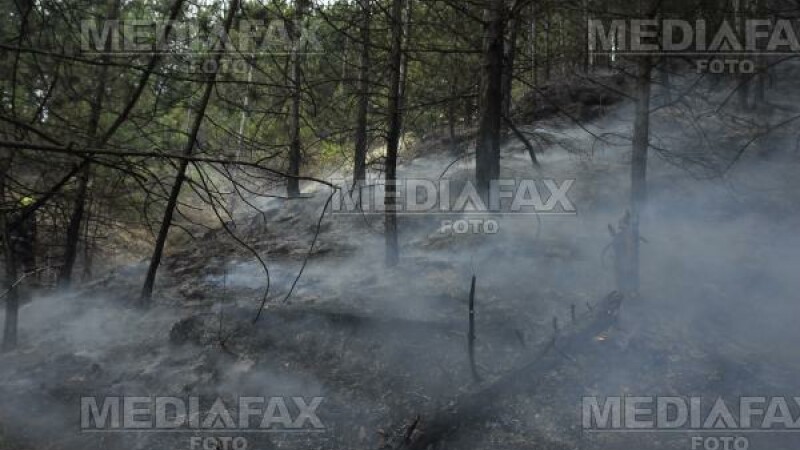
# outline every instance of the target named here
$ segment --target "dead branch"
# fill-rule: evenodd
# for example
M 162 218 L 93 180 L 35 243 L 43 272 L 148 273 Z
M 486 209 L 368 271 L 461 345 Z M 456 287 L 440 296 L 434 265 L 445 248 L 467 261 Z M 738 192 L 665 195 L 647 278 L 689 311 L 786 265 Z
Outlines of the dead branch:
M 509 117 L 503 116 L 503 119 L 518 139 L 524 144 L 527 149 L 531 159 L 533 166 L 537 168 L 540 167 L 537 157 L 535 153 L 535 149 L 530 141 L 525 135 L 513 122 Z
M 558 335 L 537 353 L 531 356 L 526 363 L 484 386 L 476 391 L 462 395 L 450 402 L 447 407 L 434 414 L 427 420 L 423 419 L 417 428 L 417 438 L 408 444 L 402 442 L 397 448 L 408 450 L 423 450 L 436 444 L 469 424 L 477 422 L 490 415 L 500 400 L 510 395 L 521 393 L 532 394 L 541 384 L 541 379 L 566 361 L 574 363 L 576 359 L 572 356 L 565 359 L 564 355 L 577 355 L 589 351 L 594 338 L 615 324 L 623 298 L 621 294 L 612 292 L 597 304 L 593 310 L 578 318 L 577 323 L 560 329 Z

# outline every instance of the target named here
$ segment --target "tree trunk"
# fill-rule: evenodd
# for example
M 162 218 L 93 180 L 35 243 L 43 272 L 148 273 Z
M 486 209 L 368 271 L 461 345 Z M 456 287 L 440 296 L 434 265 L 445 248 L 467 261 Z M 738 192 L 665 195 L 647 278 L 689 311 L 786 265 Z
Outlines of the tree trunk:
M 624 295 L 634 294 L 638 292 L 640 285 L 639 266 L 640 254 L 640 217 L 647 198 L 646 180 L 647 158 L 649 143 L 649 124 L 652 64 L 648 57 L 642 57 L 638 63 L 636 113 L 633 134 L 631 181 L 631 206 L 630 243 L 631 253 L 629 284 Z
M 532 17 L 530 25 L 529 49 L 530 53 L 530 60 L 532 75 L 532 82 L 534 86 L 538 86 L 538 63 L 536 54 L 537 52 L 537 15 L 538 13 L 535 2 L 531 2 L 531 13 Z
M 4 329 L 2 347 L 3 352 L 12 350 L 17 347 L 17 337 L 19 301 L 18 293 L 14 285 L 17 278 L 17 263 L 10 237 L 10 220 L 6 208 L 0 208 L 0 236 L 5 256 L 5 285 L 8 292 L 5 301 L 6 305 Z M 16 105 L 16 93 L 18 72 L 22 46 L 27 34 L 28 20 L 34 6 L 33 2 L 26 2 L 22 14 L 17 43 L 18 48 L 14 53 L 10 84 L 11 91 L 9 105 L 12 118 L 17 116 Z M 8 173 L 11 169 L 13 158 L 12 150 L 3 149 L 0 161 L 0 204 L 7 205 L 6 192 Z
M 760 108 L 766 103 L 766 87 L 769 67 L 765 55 L 761 54 L 756 56 L 756 63 L 757 69 L 755 93 L 755 107 Z M 766 16 L 766 4 L 765 0 L 756 0 L 756 4 L 755 6 L 758 16 L 762 18 Z
M 503 74 L 505 11 L 505 0 L 493 0 L 485 12 L 486 23 L 485 28 L 484 71 L 484 80 L 482 84 L 481 117 L 476 146 L 476 176 L 477 190 L 487 194 L 492 180 L 499 178 L 500 170 L 500 136 L 502 127 L 503 89 Z
M 768 74 L 768 66 L 766 62 L 766 57 L 762 55 L 757 55 L 757 70 L 755 92 L 755 107 L 759 108 L 766 103 L 766 89 Z
M 396 209 L 397 178 L 396 174 L 399 145 L 402 126 L 403 60 L 403 13 L 405 0 L 393 0 L 391 18 L 392 40 L 390 58 L 391 79 L 388 102 L 389 124 L 386 161 L 385 188 L 385 230 L 386 264 L 390 267 L 397 265 L 399 261 L 399 252 Z
M 366 178 L 366 160 L 369 142 L 368 131 L 370 77 L 369 76 L 370 65 L 371 27 L 371 0 L 360 0 L 362 12 L 361 38 L 362 42 L 359 75 L 359 98 L 355 142 L 354 173 L 353 179 L 355 188 L 359 189 L 359 194 L 363 182 Z
M 245 146 L 245 138 L 247 121 L 249 117 L 250 113 L 249 107 L 250 103 L 250 91 L 253 80 L 253 67 L 255 63 L 255 55 L 252 55 L 253 60 L 248 66 L 246 92 L 243 101 L 243 107 L 240 118 L 237 140 L 236 160 L 240 160 Z M 239 167 L 235 166 L 230 169 L 232 186 L 232 194 L 228 203 L 228 212 L 232 220 L 235 220 L 235 211 L 238 205 L 239 191 L 236 182 L 236 178 L 239 172 Z
M 79 174 L 77 191 L 75 200 L 66 232 L 64 262 L 59 273 L 58 282 L 61 287 L 65 288 L 70 286 L 79 243 L 81 230 L 85 212 L 91 176 L 91 165 L 87 164 Z M 103 63 L 98 71 L 97 80 L 97 85 L 91 105 L 92 109 L 88 126 L 88 132 L 87 147 L 94 148 L 100 147 L 97 141 L 97 136 L 104 102 L 108 76 L 108 69 L 110 61 L 111 42 L 110 38 L 104 45 L 104 53 L 101 59 Z M 119 0 L 109 0 L 107 6 L 107 12 L 106 16 L 109 21 L 115 21 L 119 15 Z
M 474 122 L 475 106 L 475 100 L 472 94 L 464 97 L 462 104 L 464 117 L 464 127 L 468 129 L 472 128 Z M 477 77 L 472 74 L 469 79 L 470 87 L 470 93 L 473 94 L 480 91 L 480 83 L 476 82 Z
M 552 57 L 552 51 L 551 28 L 552 25 L 551 8 L 552 7 L 548 6 L 545 15 L 545 21 L 544 26 L 545 30 L 545 83 L 549 82 L 551 77 Z
M 670 71 L 671 69 L 671 60 L 665 57 L 662 62 L 660 72 L 662 88 L 664 96 L 663 104 L 671 104 L 673 100 L 672 97 L 672 84 Z
M 738 37 L 741 41 L 739 42 L 744 42 L 745 32 L 745 22 L 747 13 L 749 9 L 747 2 L 750 0 L 733 0 L 734 21 Z M 740 73 L 738 77 L 738 106 L 741 110 L 745 111 L 749 109 L 750 85 L 751 75 L 746 73 Z M 746 55 L 742 55 L 739 60 L 743 61 L 746 59 Z
M 93 202 L 90 197 L 87 209 L 86 219 L 84 222 L 84 230 L 83 263 L 84 261 L 81 279 L 82 283 L 91 280 L 93 273 L 93 254 L 96 243 L 97 232 L 99 224 L 96 222 L 93 231 L 90 226 L 92 218 Z
M 403 24 L 401 50 L 401 72 L 400 83 L 399 108 L 401 112 L 405 110 L 405 100 L 407 97 L 409 58 L 404 49 L 405 42 L 409 42 L 411 38 L 412 28 L 413 0 L 405 0 L 404 14 L 401 20 Z M 404 135 L 403 127 L 406 126 L 401 116 L 401 123 L 400 134 L 401 140 Z
M 81 171 L 78 177 L 78 187 L 72 212 L 67 226 L 65 238 L 66 240 L 65 245 L 64 262 L 59 272 L 58 281 L 59 286 L 63 288 L 67 288 L 71 285 L 74 266 L 77 256 L 78 245 L 80 241 L 80 235 L 81 227 L 85 213 L 85 207 L 88 195 L 88 190 L 91 173 L 91 165 L 87 164 Z M 89 138 L 93 138 L 92 133 Z
M 447 119 L 449 139 L 449 145 L 451 153 L 454 155 L 458 153 L 456 125 L 457 117 L 456 112 L 459 76 L 458 71 L 453 71 L 450 81 L 450 98 L 447 105 Z
M 588 75 L 590 73 L 593 63 L 593 56 L 589 47 L 589 29 L 588 22 L 590 18 L 590 7 L 589 0 L 582 0 L 582 24 L 581 28 L 583 32 L 582 49 L 581 53 L 582 57 L 582 67 L 583 73 Z
M 503 114 L 507 117 L 511 118 L 512 97 L 512 93 L 514 73 L 514 67 L 517 50 L 517 42 L 520 29 L 521 20 L 517 17 L 512 17 L 509 22 L 509 37 L 504 49 L 504 63 L 503 86 Z
M 183 158 L 180 163 L 167 203 L 165 212 L 157 238 L 155 246 L 141 294 L 141 303 L 150 304 L 156 276 L 162 257 L 166 241 L 172 222 L 182 185 L 185 180 L 189 161 Z M 215 83 L 221 58 L 226 49 L 224 38 L 219 43 L 219 48 L 214 50 L 215 58 L 214 70 L 210 75 L 198 107 L 197 113 L 190 131 L 187 143 L 183 150 L 182 154 L 189 157 L 193 152 L 196 142 Z M 239 0 L 231 0 L 229 9 L 225 19 L 224 29 L 226 36 L 231 27 L 233 19 L 239 5 Z
M 292 101 L 290 117 L 290 133 L 291 137 L 289 159 L 289 174 L 294 177 L 287 180 L 287 193 L 289 197 L 298 197 L 300 193 L 300 183 L 299 178 L 302 159 L 302 146 L 301 137 L 302 115 L 303 58 L 303 51 L 300 47 L 300 26 L 303 22 L 308 0 L 295 0 L 295 22 L 291 30 L 292 43 L 290 84 L 292 88 Z
M 0 212 L 0 222 L 2 237 L 3 250 L 5 257 L 5 279 L 4 286 L 7 293 L 5 300 L 5 320 L 2 347 L 2 351 L 9 351 L 17 348 L 17 337 L 18 319 L 19 299 L 18 292 L 14 285 L 18 277 L 16 256 L 11 243 L 9 217 L 4 207 Z M 0 202 L 7 205 L 6 192 L 6 181 L 8 172 L 11 168 L 12 158 L 10 153 L 4 154 L 0 165 Z

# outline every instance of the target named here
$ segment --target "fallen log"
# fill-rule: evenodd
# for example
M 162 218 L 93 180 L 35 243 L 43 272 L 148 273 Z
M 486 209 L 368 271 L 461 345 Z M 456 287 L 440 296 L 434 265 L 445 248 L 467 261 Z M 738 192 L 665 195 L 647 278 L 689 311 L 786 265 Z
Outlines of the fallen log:
M 423 417 L 415 422 L 413 436 L 401 438 L 393 448 L 408 450 L 423 450 L 440 442 L 453 434 L 461 428 L 487 418 L 494 410 L 502 398 L 519 393 L 533 393 L 539 385 L 542 378 L 565 362 L 575 361 L 573 355 L 587 350 L 594 339 L 615 324 L 623 297 L 618 292 L 612 292 L 593 307 L 575 319 L 575 323 L 561 328 L 553 334 L 553 338 L 524 364 L 501 377 L 488 382 L 476 391 L 464 394 L 449 403 L 447 407 L 431 415 L 427 420 Z
M 322 319 L 336 326 L 357 329 L 380 329 L 390 332 L 422 334 L 437 333 L 464 336 L 465 332 L 463 324 L 456 321 L 421 320 L 388 316 L 379 316 L 373 314 L 342 310 L 315 308 L 300 308 L 292 309 L 288 308 L 283 310 L 277 309 L 267 310 L 265 314 L 272 315 L 279 320 L 286 322 L 313 319 Z M 506 326 L 502 327 L 498 321 L 495 325 L 489 321 L 486 325 L 485 338 L 508 344 L 518 344 L 518 338 L 514 331 Z
M 441 335 L 466 336 L 469 331 L 464 329 L 463 323 L 455 322 L 418 320 L 405 318 L 376 315 L 351 311 L 316 307 L 283 307 L 265 309 L 262 318 L 263 324 L 258 324 L 260 328 L 268 329 L 276 324 L 318 320 L 343 329 L 359 330 L 368 329 L 377 329 L 387 333 L 407 333 L 419 335 Z M 218 320 L 213 315 L 202 314 L 188 317 L 176 323 L 173 342 L 180 343 L 198 340 L 191 338 L 186 338 L 183 336 L 202 336 L 208 327 L 215 329 Z M 511 328 L 501 322 L 486 322 L 483 339 L 507 345 L 525 346 L 524 339 L 520 338 L 522 331 Z M 247 321 L 247 310 L 243 308 L 227 311 L 226 315 L 229 319 L 243 323 Z M 210 321 L 210 325 L 205 323 L 206 319 Z

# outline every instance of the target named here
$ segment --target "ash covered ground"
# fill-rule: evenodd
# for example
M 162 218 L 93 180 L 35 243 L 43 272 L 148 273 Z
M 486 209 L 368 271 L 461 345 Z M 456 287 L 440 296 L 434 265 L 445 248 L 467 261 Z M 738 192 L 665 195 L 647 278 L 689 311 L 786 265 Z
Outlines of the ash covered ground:
M 170 252 L 158 282 L 155 307 L 145 310 L 135 306 L 146 263 L 115 268 L 104 278 L 71 293 L 40 292 L 21 309 L 20 348 L 0 359 L 0 422 L 9 448 L 189 450 L 195 432 L 86 433 L 80 429 L 80 398 L 87 396 L 161 396 L 235 399 L 248 396 L 323 397 L 318 410 L 323 432 L 246 434 L 250 449 L 391 449 L 426 435 L 443 412 L 487 389 L 498 389 L 481 401 L 481 412 L 453 418 L 453 427 L 431 449 L 691 449 L 690 433 L 590 433 L 581 426 L 583 397 L 628 396 L 722 397 L 798 395 L 797 275 L 800 215 L 797 200 L 800 159 L 791 130 L 779 130 L 747 147 L 742 163 L 728 169 L 728 161 L 758 132 L 759 120 L 780 123 L 781 111 L 765 118 L 753 113 L 750 125 L 733 122 L 724 114 L 702 114 L 706 99 L 691 98 L 695 114 L 688 117 L 680 104 L 653 113 L 653 146 L 671 151 L 653 153 L 648 169 L 649 205 L 643 223 L 641 297 L 623 300 L 618 323 L 568 351 L 549 351 L 545 370 L 531 370 L 554 337 L 554 320 L 568 330 L 573 305 L 579 318 L 615 289 L 608 226 L 616 225 L 626 210 L 633 106 L 628 100 L 597 106 L 580 126 L 558 114 L 543 118 L 535 110 L 524 113 L 537 123 L 524 127 L 541 145 L 540 168 L 534 170 L 525 148 L 510 136 L 503 151 L 502 176 L 575 181 L 569 196 L 577 215 L 498 216 L 499 231 L 492 235 L 443 231 L 441 216 L 400 217 L 401 265 L 385 269 L 381 217 L 329 213 L 317 224 L 329 191 L 309 186 L 306 200 L 254 199 L 263 213 L 241 212 L 232 231 L 261 256 L 269 269 L 268 299 L 255 324 L 268 279 L 262 265 L 223 228 Z M 460 158 L 435 141 L 424 141 L 402 161 L 401 177 L 433 178 L 468 179 L 473 171 L 471 158 Z M 765 433 L 750 436 L 750 449 L 796 449 L 796 434 Z M 476 276 L 475 380 L 468 355 L 468 301 L 471 277 Z M 240 436 L 227 430 L 212 436 Z

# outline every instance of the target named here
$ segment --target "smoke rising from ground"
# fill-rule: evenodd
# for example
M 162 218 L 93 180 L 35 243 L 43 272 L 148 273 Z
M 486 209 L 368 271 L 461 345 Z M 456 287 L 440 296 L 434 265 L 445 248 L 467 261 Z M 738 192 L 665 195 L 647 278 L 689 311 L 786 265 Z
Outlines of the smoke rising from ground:
M 478 355 L 481 371 L 489 377 L 505 372 L 549 336 L 552 317 L 568 322 L 570 306 L 598 299 L 614 289 L 608 227 L 622 218 L 628 203 L 632 106 L 623 105 L 587 126 L 596 136 L 568 121 L 537 124 L 535 130 L 552 138 L 540 160 L 543 168 L 534 171 L 523 147 L 511 142 L 504 151 L 503 176 L 576 180 L 571 199 L 578 209 L 577 216 L 501 217 L 496 236 L 440 234 L 440 217 L 402 218 L 400 224 L 403 262 L 398 270 L 384 270 L 380 219 L 348 216 L 325 219 L 318 247 L 289 301 L 300 317 L 270 316 L 292 285 L 314 233 L 324 194 L 298 206 L 272 199 L 262 204 L 267 213 L 260 229 L 267 249 L 283 248 L 287 253 L 266 254 L 272 285 L 268 318 L 253 328 L 246 324 L 255 312 L 265 281 L 261 267 L 244 253 L 217 258 L 198 272 L 164 275 L 161 307 L 144 312 L 114 297 L 138 284 L 141 267 L 112 278 L 100 297 L 85 293 L 37 297 L 21 309 L 21 351 L 9 356 L 0 371 L 3 416 L 32 430 L 51 429 L 41 440 L 62 439 L 67 448 L 152 448 L 159 436 L 116 436 L 105 442 L 101 437 L 76 435 L 74 399 L 82 395 L 181 395 L 194 392 L 232 396 L 262 393 L 329 397 L 332 442 L 369 442 L 377 428 L 396 416 L 389 406 L 429 409 L 443 404 L 469 382 L 463 336 L 470 276 L 477 275 Z M 653 114 L 653 143 L 670 154 L 652 151 L 648 171 L 649 202 L 642 226 L 642 298 L 629 300 L 618 340 L 626 353 L 604 380 L 623 383 L 651 353 L 624 340 L 675 341 L 674 353 L 704 351 L 718 359 L 693 368 L 721 370 L 755 388 L 787 388 L 785 375 L 800 366 L 800 356 L 792 346 L 800 337 L 795 322 L 800 306 L 796 300 L 800 213 L 796 204 L 798 158 L 795 136 L 777 133 L 756 143 L 723 178 L 705 176 L 725 168 L 725 154 L 747 142 L 750 135 L 733 131 L 719 115 L 699 120 L 691 130 L 677 110 L 667 108 Z M 176 321 L 201 315 L 206 325 L 219 322 L 220 335 L 182 345 L 168 345 Z M 404 163 L 399 176 L 436 179 L 454 158 L 439 152 Z M 345 326 L 325 315 L 302 317 L 302 309 L 352 313 L 385 321 L 375 324 Z M 468 180 L 474 168 L 468 158 L 451 166 L 447 177 Z M 573 435 L 554 415 L 542 414 L 531 427 L 554 427 Z M 435 324 L 446 331 L 429 334 L 408 327 L 411 321 Z M 180 296 L 180 288 L 189 284 L 201 292 L 190 306 Z M 753 370 L 742 375 L 718 360 L 746 362 Z M 702 148 L 721 158 L 698 162 L 696 158 Z M 500 329 L 517 335 L 522 343 L 491 334 Z M 30 419 L 49 410 L 47 426 Z M 230 348 L 218 345 L 222 335 L 230 336 Z M 718 389 L 738 390 L 734 381 Z M 564 404 L 575 400 L 562 391 Z M 305 437 L 287 443 L 297 448 Z M 192 249 L 199 254 L 215 247 Z

